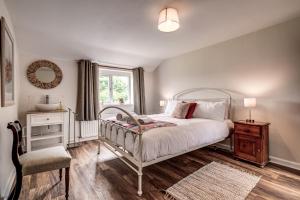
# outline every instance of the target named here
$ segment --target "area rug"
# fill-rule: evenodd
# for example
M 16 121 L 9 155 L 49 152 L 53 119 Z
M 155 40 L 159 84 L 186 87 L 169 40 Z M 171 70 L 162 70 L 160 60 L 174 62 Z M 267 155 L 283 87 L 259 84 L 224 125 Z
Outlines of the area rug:
M 260 177 L 235 169 L 226 165 L 215 162 L 212 162 L 190 175 L 186 177 L 166 190 L 165 199 L 188 200 L 241 200 L 245 199 L 258 182 L 260 179 Z

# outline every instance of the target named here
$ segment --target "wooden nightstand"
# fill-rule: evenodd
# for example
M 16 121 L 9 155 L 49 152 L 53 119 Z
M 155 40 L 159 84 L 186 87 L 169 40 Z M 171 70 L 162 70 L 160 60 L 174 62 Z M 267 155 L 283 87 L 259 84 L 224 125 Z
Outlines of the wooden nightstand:
M 234 124 L 234 154 L 235 158 L 242 159 L 259 165 L 263 167 L 268 163 L 269 159 L 269 124 L 271 123 L 259 122 L 249 123 L 245 121 L 235 121 Z

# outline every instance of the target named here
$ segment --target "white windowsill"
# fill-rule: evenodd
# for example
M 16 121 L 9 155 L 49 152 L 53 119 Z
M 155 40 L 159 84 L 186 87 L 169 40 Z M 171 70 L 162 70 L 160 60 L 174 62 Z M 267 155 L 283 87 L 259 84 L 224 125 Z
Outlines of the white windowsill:
M 126 110 L 127 111 L 131 113 L 132 113 L 134 109 L 134 105 L 132 104 L 104 104 L 106 105 L 101 105 L 100 108 L 103 109 L 109 106 L 116 106 Z M 107 117 L 111 117 L 116 115 L 116 114 L 120 112 L 121 111 L 119 111 L 115 109 L 107 109 L 109 110 L 105 110 L 103 114 Z

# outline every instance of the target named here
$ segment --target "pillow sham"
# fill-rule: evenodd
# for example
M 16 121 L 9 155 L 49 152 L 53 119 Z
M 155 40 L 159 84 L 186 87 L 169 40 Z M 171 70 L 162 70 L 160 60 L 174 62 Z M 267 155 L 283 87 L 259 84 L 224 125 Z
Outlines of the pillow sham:
M 172 115 L 173 112 L 176 106 L 179 101 L 175 100 L 169 100 L 167 103 L 165 110 L 165 112 L 164 113 L 168 115 Z
M 172 118 L 173 117 L 181 119 L 185 119 L 185 118 L 187 114 L 189 109 L 190 103 L 188 103 L 178 102 L 172 114 Z
M 194 112 L 193 117 L 196 118 L 203 118 L 216 120 L 223 121 L 225 120 L 226 106 L 226 101 L 215 102 L 203 101 L 197 101 L 197 105 Z
M 185 119 L 189 119 L 193 118 L 193 114 L 197 105 L 197 103 L 189 103 L 189 106 L 188 111 L 185 117 Z

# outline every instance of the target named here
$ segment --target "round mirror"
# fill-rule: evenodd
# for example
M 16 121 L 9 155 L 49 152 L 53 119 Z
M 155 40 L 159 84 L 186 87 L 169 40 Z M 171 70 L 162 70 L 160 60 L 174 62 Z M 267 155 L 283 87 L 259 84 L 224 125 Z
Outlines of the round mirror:
M 40 67 L 35 73 L 37 79 L 42 82 L 47 83 L 48 83 L 52 82 L 55 78 L 55 73 L 53 69 L 46 67 Z
M 30 82 L 35 86 L 39 88 L 46 89 L 54 88 L 55 87 L 60 84 L 60 83 L 62 79 L 62 72 L 60 68 L 54 63 L 46 60 L 40 60 L 33 63 L 28 67 L 27 72 L 27 77 Z

